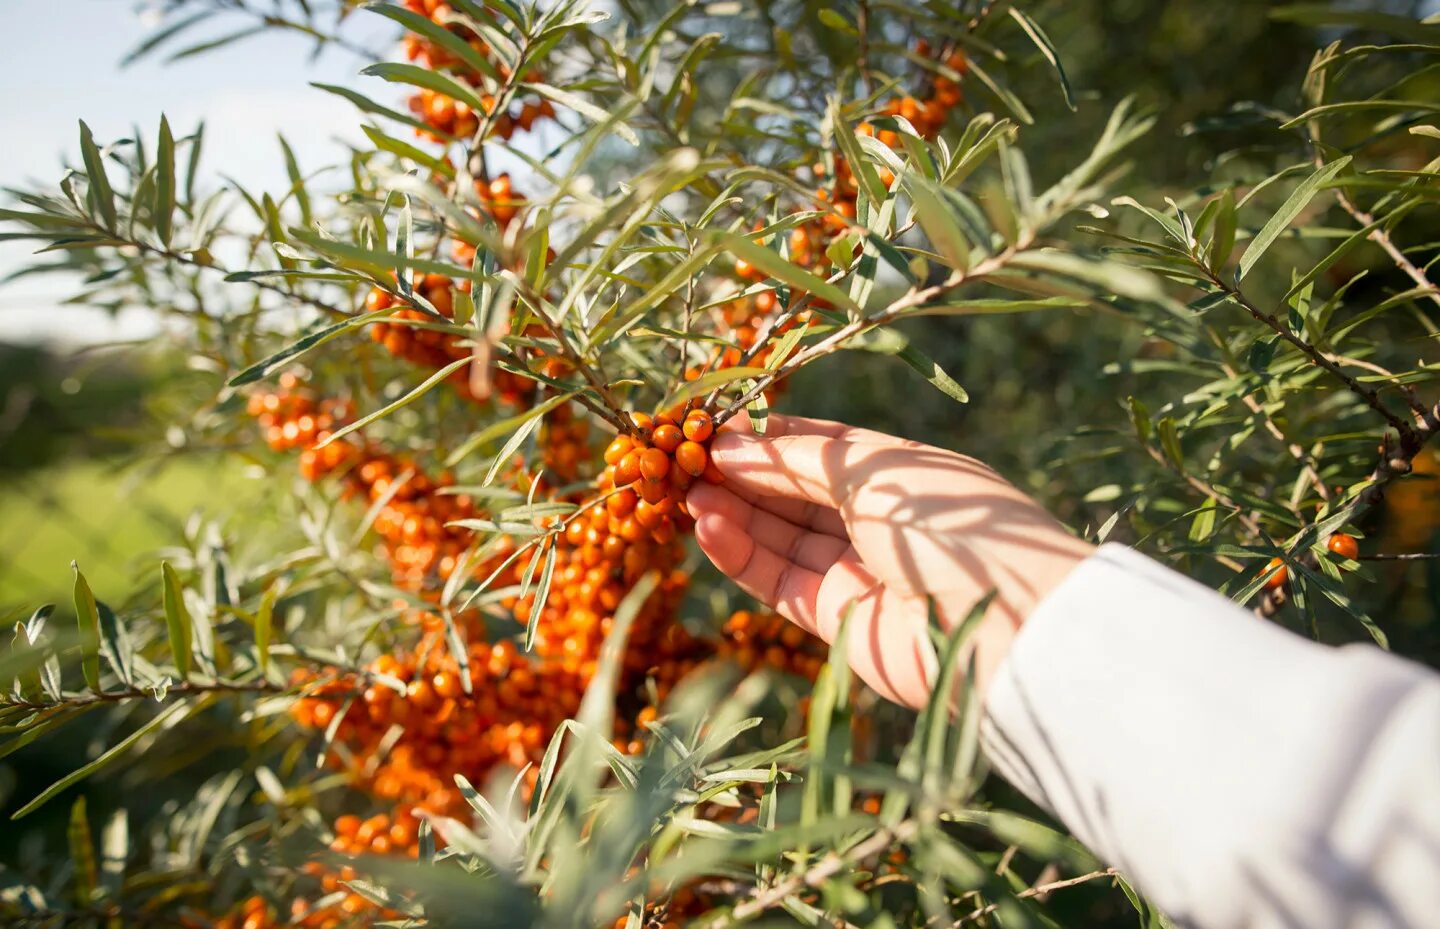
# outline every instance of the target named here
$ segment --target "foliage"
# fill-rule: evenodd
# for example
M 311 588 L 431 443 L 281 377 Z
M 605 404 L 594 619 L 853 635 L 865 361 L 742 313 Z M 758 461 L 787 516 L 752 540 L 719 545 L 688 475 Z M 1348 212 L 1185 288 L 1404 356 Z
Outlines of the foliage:
M 946 681 L 916 719 L 875 704 L 833 656 L 707 577 L 686 542 L 685 487 L 703 479 L 712 429 L 739 415 L 759 429 L 792 380 L 836 377 L 843 351 L 856 369 L 906 377 L 874 400 L 896 415 L 947 416 L 1014 441 L 1001 455 L 1093 541 L 1124 538 L 1274 617 L 1332 642 L 1364 637 L 1434 661 L 1434 640 L 1382 620 L 1385 558 L 1406 554 L 1364 536 L 1417 470 L 1434 473 L 1433 339 L 1434 75 L 1440 25 L 1397 13 L 1308 4 L 1270 10 L 1286 29 L 1331 28 L 1289 100 L 1238 101 L 1185 127 L 1211 161 L 1128 171 L 1127 152 L 1155 157 L 1158 118 L 1125 98 L 1102 110 L 1088 91 L 1121 78 L 1067 69 L 1065 15 L 1042 4 L 620 4 L 608 14 L 573 2 L 339 5 L 176 0 L 144 54 L 194 55 L 265 28 L 302 32 L 327 46 L 352 15 L 403 29 L 404 57 L 364 69 L 412 95 L 409 112 L 349 87 L 321 87 L 353 103 L 369 143 L 335 170 L 306 169 L 281 140 L 291 187 L 262 194 L 205 175 L 203 126 L 102 143 L 80 123 L 81 160 L 52 191 L 17 190 L 0 220 L 41 246 L 40 269 L 80 275 L 83 303 L 145 306 L 171 318 L 206 398 L 167 419 L 171 452 L 233 446 L 269 470 L 284 529 L 192 523 L 144 588 L 113 605 L 75 566 L 73 606 L 14 610 L 15 642 L 1 661 L 0 757 L 88 733 L 82 760 L 27 796 L 12 818 L 46 814 L 71 786 L 118 773 L 155 786 L 93 828 L 82 796 L 68 818 L 68 855 L 41 855 L 0 894 L 0 911 L 26 925 L 729 925 L 758 920 L 845 926 L 1055 925 L 1070 886 L 1116 884 L 1148 921 L 1150 907 L 1076 843 L 984 781 L 975 700 Z M 934 633 L 940 654 L 954 657 L 970 623 Z M 1040 399 L 1004 394 L 1015 369 Z M 1030 99 L 1037 71 L 1049 82 L 1044 103 Z

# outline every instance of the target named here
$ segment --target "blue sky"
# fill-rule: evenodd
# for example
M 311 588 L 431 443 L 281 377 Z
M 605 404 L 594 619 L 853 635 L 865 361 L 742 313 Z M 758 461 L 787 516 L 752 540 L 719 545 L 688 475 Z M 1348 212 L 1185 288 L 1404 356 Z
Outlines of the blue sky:
M 221 50 L 166 65 L 160 55 L 120 69 L 120 60 L 152 30 L 133 0 L 5 0 L 0 6 L 0 24 L 8 38 L 6 67 L 0 70 L 0 125 L 5 126 L 5 141 L 0 151 L 0 186 L 18 186 L 30 180 L 57 181 L 62 155 L 77 154 L 77 119 L 84 118 L 101 141 L 129 134 L 136 125 L 151 138 L 163 111 L 180 134 L 203 118 L 207 126 L 205 160 L 210 176 L 223 172 L 250 186 L 273 189 L 286 179 L 275 136 L 282 130 L 306 168 L 335 161 L 338 138 L 358 137 L 356 111 L 349 103 L 307 86 L 309 81 L 378 85 L 366 90 L 378 99 L 399 98 L 398 89 L 354 76 L 366 62 L 347 52 L 332 49 L 312 62 L 310 42 L 298 36 L 267 33 Z M 103 314 L 68 308 L 55 313 L 56 303 L 71 291 L 63 279 L 30 277 L 0 286 L 0 341 L 31 340 L 95 341 L 140 337 L 153 330 L 154 322 L 143 310 L 129 310 L 113 323 Z M 370 46 L 383 48 L 389 32 L 380 17 L 355 16 L 351 34 Z M 29 260 L 29 243 L 0 243 L 0 278 Z

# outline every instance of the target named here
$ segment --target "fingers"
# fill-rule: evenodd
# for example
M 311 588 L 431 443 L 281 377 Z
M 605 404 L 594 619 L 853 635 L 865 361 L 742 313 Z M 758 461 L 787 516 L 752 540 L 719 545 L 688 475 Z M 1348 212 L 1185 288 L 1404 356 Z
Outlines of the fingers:
M 850 469 L 847 459 L 855 446 L 842 440 L 820 435 L 801 435 L 758 438 L 742 432 L 724 432 L 716 438 L 711 447 L 711 459 L 724 476 L 740 492 L 750 495 L 799 499 L 837 510 L 850 492 Z
M 742 527 L 721 512 L 703 514 L 697 521 L 695 531 L 697 542 L 717 568 L 729 576 L 744 590 L 758 600 L 771 606 L 784 616 L 812 633 L 817 631 L 816 605 L 823 575 L 785 558 L 761 544 Z
M 849 426 L 843 423 L 822 419 L 769 413 L 763 438 L 771 439 L 786 436 L 808 435 L 839 439 L 850 442 L 881 444 L 917 444 L 891 435 L 873 430 Z M 754 434 L 748 415 L 736 415 L 726 422 L 721 430 Z
M 703 483 L 693 484 L 689 494 L 688 503 L 694 513 L 734 505 L 730 497 L 773 515 L 793 526 L 825 534 L 849 542 L 849 535 L 843 519 L 836 510 L 803 500 L 753 494 L 731 484 L 720 486 Z
M 849 540 L 842 531 L 839 535 L 814 530 L 732 493 L 725 487 L 710 485 L 695 485 L 688 500 L 691 514 L 697 518 L 708 513 L 715 513 L 725 517 L 767 548 L 808 569 L 823 573 L 849 546 Z
M 938 664 L 928 630 L 928 610 L 923 600 L 905 597 L 879 582 L 857 558 L 841 558 L 824 578 L 816 605 L 820 636 L 833 643 L 848 612 L 844 648 L 849 663 L 858 676 L 883 697 L 910 707 L 922 706 L 927 699 Z

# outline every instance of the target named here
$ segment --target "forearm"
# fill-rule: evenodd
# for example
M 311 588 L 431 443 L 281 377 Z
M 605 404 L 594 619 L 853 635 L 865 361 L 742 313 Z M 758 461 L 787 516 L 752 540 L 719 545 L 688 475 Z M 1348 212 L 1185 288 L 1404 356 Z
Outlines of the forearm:
M 1419 923 L 1440 909 L 1440 746 L 1440 684 L 1431 673 L 1370 648 L 1325 649 L 1254 618 L 1217 594 L 1126 549 L 1109 545 L 1077 569 L 1027 620 L 987 695 L 986 748 L 995 768 L 1133 880 L 1179 924 L 1214 929 L 1267 925 L 1344 926 L 1380 915 L 1381 925 Z

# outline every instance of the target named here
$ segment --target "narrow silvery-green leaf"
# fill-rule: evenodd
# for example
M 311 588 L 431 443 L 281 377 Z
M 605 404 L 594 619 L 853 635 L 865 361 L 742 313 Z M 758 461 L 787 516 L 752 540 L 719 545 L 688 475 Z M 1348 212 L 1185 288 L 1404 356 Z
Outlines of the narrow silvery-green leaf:
M 86 798 L 80 795 L 72 806 L 69 826 L 67 831 L 71 863 L 74 870 L 74 902 L 79 907 L 88 907 L 93 903 L 98 884 L 98 872 L 92 835 L 88 819 Z
M 373 412 L 337 430 L 315 447 L 321 448 L 417 400 L 462 367 L 472 363 L 472 358 L 466 357 L 455 360 L 437 371 L 419 385 L 400 398 Z
M 82 157 L 85 165 L 88 184 L 88 198 L 91 206 L 99 215 L 106 230 L 116 229 L 117 215 L 114 194 L 104 164 L 103 156 L 95 142 L 91 130 L 83 120 L 79 122 Z
M 134 656 L 127 629 L 123 622 L 105 602 L 96 600 L 96 604 L 99 621 L 100 637 L 99 645 L 101 653 L 123 683 L 130 687 L 134 684 L 133 667 Z
M 1011 7 L 1008 12 L 1020 25 L 1027 35 L 1036 45 L 1042 54 L 1055 70 L 1066 104 L 1072 112 L 1077 109 L 1070 82 L 1060 59 L 1058 51 L 1051 40 L 1041 27 L 1027 14 L 1015 7 Z
M 171 239 L 173 216 L 176 205 L 176 183 L 177 179 L 174 141 L 168 119 L 162 114 L 160 126 L 156 160 L 154 223 L 157 235 L 163 245 L 168 246 Z
M 192 706 L 185 702 L 175 702 L 93 761 L 73 771 L 47 788 L 11 816 L 11 820 L 18 820 L 39 808 L 69 787 L 109 766 L 124 754 L 129 748 L 156 729 L 172 725 L 179 721 L 189 712 Z
M 1327 164 L 1313 173 L 1295 189 L 1279 211 L 1262 227 L 1240 258 L 1237 279 L 1243 279 L 1272 245 L 1306 207 L 1323 186 L 1335 177 L 1349 165 L 1351 157 L 1345 156 Z
M 755 242 L 743 235 L 722 231 L 708 232 L 708 237 L 721 244 L 734 255 L 771 276 L 850 312 L 858 312 L 859 308 L 844 291 L 782 257 L 778 253 Z
M 168 562 L 162 562 L 163 603 L 170 647 L 179 677 L 183 680 L 188 676 L 191 664 L 193 625 L 189 611 L 184 600 L 182 587 L 177 574 Z
M 263 675 L 268 670 L 270 645 L 272 633 L 274 608 L 279 588 L 279 584 L 274 584 L 266 590 L 255 616 L 255 643 L 258 667 Z
M 99 691 L 100 662 L 99 657 L 99 614 L 95 598 L 86 579 L 76 563 L 71 564 L 74 574 L 73 597 L 77 620 L 82 661 L 82 671 L 86 684 L 93 690 Z

